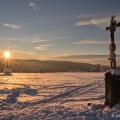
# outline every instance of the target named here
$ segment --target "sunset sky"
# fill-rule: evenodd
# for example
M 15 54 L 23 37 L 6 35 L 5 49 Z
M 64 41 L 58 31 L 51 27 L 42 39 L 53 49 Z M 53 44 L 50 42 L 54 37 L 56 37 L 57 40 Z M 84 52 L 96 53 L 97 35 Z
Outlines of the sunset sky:
M 115 15 L 118 22 L 120 22 L 120 1 L 118 0 L 78 0 L 0 0 L 0 48 L 1 52 L 6 49 L 11 49 L 14 58 L 25 59 L 37 59 L 44 60 L 58 58 L 65 56 L 69 56 L 82 55 L 108 55 L 109 53 L 108 47 L 110 43 L 110 39 L 109 34 L 105 29 L 106 26 L 109 26 L 109 22 L 112 15 Z M 117 28 L 115 35 L 115 40 L 117 47 L 116 54 L 120 54 L 120 28 Z

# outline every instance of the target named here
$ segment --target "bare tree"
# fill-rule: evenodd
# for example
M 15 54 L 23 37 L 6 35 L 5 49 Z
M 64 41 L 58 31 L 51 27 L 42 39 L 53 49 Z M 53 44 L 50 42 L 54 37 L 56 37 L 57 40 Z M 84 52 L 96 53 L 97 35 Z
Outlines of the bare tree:
M 98 64 L 97 67 L 97 72 L 100 72 L 100 64 Z
M 85 70 L 86 72 L 90 72 L 90 66 L 87 66 Z

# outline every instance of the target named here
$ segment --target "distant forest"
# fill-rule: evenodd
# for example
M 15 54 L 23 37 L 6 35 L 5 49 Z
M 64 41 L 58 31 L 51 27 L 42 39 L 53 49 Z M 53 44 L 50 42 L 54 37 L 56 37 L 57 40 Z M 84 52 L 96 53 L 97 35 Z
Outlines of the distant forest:
M 109 67 L 108 66 L 104 66 L 99 64 L 94 65 L 86 63 L 71 62 L 67 61 L 53 61 L 47 60 L 49 61 L 32 60 L 22 60 L 17 59 L 13 60 L 11 62 L 7 62 L 6 65 L 1 60 L 0 68 L 0 72 L 4 72 L 2 71 L 6 68 L 12 70 L 12 72 L 16 72 L 29 73 L 38 73 L 55 72 L 103 72 L 109 69 Z

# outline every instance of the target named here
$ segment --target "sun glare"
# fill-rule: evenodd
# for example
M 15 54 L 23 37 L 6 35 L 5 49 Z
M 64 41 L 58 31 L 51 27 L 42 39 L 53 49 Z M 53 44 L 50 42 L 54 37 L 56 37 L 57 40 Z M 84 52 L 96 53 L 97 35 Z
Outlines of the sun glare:
M 4 56 L 5 58 L 9 58 L 10 57 L 10 53 L 11 52 L 8 51 L 4 52 Z

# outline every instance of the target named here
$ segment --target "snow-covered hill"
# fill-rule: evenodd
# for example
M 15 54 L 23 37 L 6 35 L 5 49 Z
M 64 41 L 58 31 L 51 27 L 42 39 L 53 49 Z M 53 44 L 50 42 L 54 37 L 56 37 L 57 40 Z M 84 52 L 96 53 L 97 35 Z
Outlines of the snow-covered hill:
M 106 107 L 104 110 L 103 106 L 105 97 L 105 90 L 104 73 L 81 73 L 83 72 L 73 73 L 70 72 L 66 73 L 38 73 L 34 74 L 30 73 L 24 74 L 26 73 L 16 73 L 11 76 L 0 76 L 0 120 L 55 120 L 115 120 L 115 118 L 118 120 L 120 119 L 120 104 L 118 104 L 111 109 L 112 108 Z M 88 104 L 92 104 L 89 107 Z

